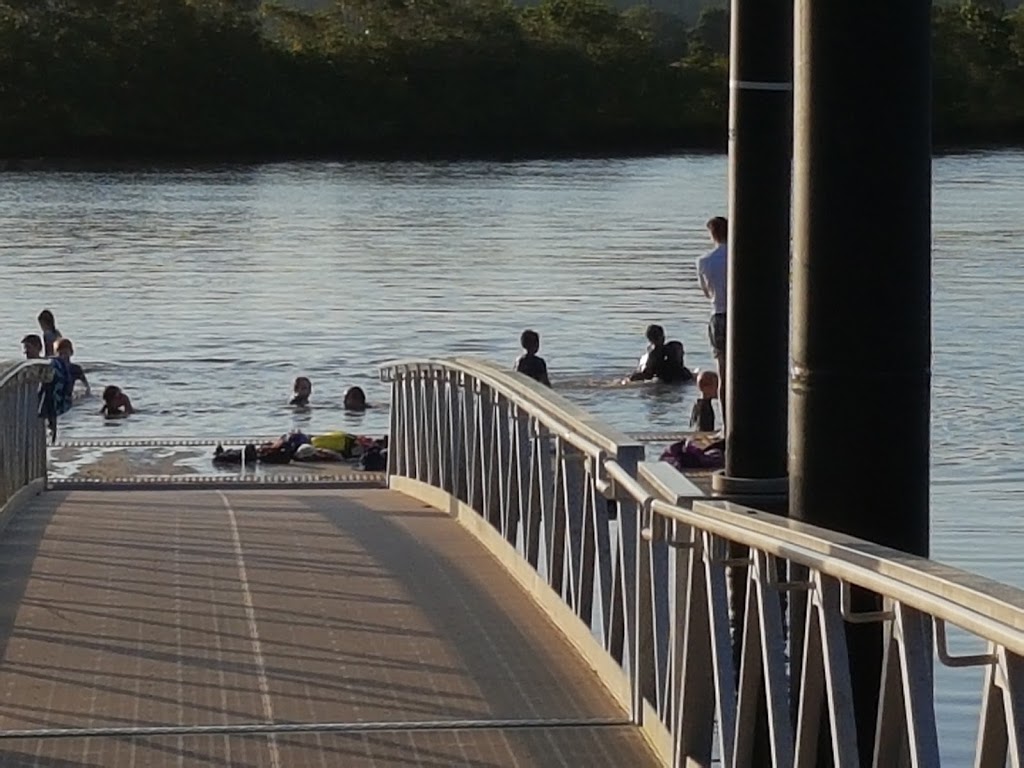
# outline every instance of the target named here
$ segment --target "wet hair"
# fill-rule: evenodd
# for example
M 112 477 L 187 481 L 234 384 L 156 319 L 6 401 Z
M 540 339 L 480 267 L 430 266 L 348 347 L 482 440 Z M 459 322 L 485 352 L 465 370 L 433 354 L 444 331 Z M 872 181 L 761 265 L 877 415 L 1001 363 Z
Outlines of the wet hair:
M 28 334 L 22 338 L 21 343 L 23 345 L 27 345 L 39 348 L 41 350 L 43 347 L 43 343 L 41 337 L 36 334 Z
M 662 326 L 655 324 L 650 324 L 646 330 L 646 337 L 649 342 L 656 343 L 665 339 L 665 333 Z
M 707 221 L 706 226 L 715 241 L 720 243 L 726 241 L 728 236 L 728 223 L 725 217 L 718 216 L 712 218 Z
M 307 377 L 303 376 L 299 376 L 294 380 L 293 387 L 293 391 L 298 391 L 299 387 L 304 384 L 311 390 L 312 388 L 311 380 Z
M 115 397 L 121 392 L 120 388 L 114 385 L 109 385 L 104 388 L 102 395 L 102 399 L 106 402 L 108 402 Z
M 366 396 L 364 391 L 358 385 L 350 388 L 345 392 L 344 399 L 344 408 L 361 408 L 366 406 Z
M 538 333 L 532 330 L 526 330 L 521 334 L 520 341 L 522 348 L 528 351 L 536 351 L 540 345 L 540 338 Z
M 55 319 L 53 314 L 49 309 L 45 309 L 40 312 L 37 319 L 40 326 L 47 330 L 51 330 L 55 329 Z
M 64 337 L 57 341 L 54 348 L 55 352 L 59 352 L 65 349 L 68 349 L 70 354 L 74 354 L 73 349 L 73 344 L 70 339 Z

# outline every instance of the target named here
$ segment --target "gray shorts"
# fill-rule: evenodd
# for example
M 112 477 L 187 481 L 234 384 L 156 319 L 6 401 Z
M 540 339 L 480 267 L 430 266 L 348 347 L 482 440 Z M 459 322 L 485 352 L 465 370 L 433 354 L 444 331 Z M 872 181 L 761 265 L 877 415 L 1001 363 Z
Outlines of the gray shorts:
M 715 359 L 724 359 L 726 354 L 727 326 L 727 317 L 725 313 L 716 313 L 710 318 L 708 326 L 708 334 Z

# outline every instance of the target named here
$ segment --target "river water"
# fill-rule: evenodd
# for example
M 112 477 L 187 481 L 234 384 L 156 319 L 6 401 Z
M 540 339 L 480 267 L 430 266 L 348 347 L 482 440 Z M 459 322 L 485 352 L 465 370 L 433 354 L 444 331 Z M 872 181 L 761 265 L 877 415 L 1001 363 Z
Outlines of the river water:
M 627 432 L 683 429 L 694 391 L 614 386 L 644 349 L 643 328 L 656 321 L 685 343 L 690 367 L 712 365 L 705 333 L 707 303 L 695 285 L 693 261 L 709 247 L 702 222 L 726 209 L 726 159 L 714 154 L 644 159 L 441 163 L 318 163 L 123 172 L 37 172 L 0 174 L 1 357 L 17 357 L 21 335 L 37 331 L 34 318 L 43 307 L 52 309 L 96 389 L 113 382 L 128 391 L 140 413 L 124 422 L 103 422 L 95 397 L 64 419 L 64 437 L 195 436 L 281 433 L 290 429 L 385 432 L 388 389 L 378 381 L 378 364 L 391 358 L 474 354 L 511 365 L 524 327 L 537 329 L 556 390 Z M 1012 151 L 941 157 L 934 165 L 933 557 L 1024 587 L 1018 554 L 1024 550 L 1024 373 L 1021 265 L 1024 249 L 1024 152 Z M 315 409 L 301 417 L 284 407 L 297 374 L 313 379 Z M 350 385 L 361 385 L 378 407 L 356 417 L 340 410 L 341 394 Z M 948 721 L 945 737 L 953 756 L 974 737 L 969 717 Z M 948 690 L 946 699 L 973 715 L 978 691 L 974 683 Z M 878 425 L 879 441 L 899 428 L 899 422 Z

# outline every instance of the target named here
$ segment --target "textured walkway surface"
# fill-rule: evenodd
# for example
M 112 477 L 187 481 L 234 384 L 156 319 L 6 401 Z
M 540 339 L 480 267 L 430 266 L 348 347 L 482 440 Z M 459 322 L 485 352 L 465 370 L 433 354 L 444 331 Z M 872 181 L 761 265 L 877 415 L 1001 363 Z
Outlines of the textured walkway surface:
M 640 735 L 557 631 L 489 554 L 449 517 L 389 490 L 357 489 L 340 491 L 55 491 L 45 494 L 11 523 L 0 539 L 0 766 L 270 766 L 643 766 L 656 764 Z

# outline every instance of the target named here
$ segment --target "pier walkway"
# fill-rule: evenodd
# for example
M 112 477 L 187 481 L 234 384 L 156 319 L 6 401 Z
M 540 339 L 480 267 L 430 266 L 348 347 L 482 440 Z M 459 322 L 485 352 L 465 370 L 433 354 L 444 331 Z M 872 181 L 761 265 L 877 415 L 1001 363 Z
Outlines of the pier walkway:
M 640 731 L 558 630 L 492 557 L 452 517 L 388 489 L 293 491 L 51 491 L 28 503 L 0 538 L 3 625 L 0 629 L 0 764 L 4 766 L 439 766 L 640 766 L 657 764 Z

